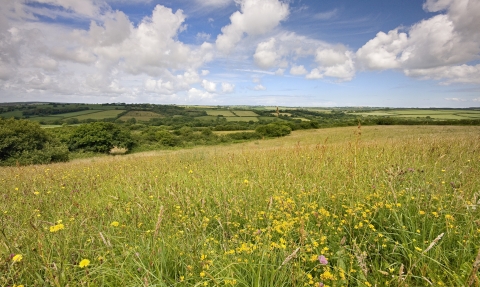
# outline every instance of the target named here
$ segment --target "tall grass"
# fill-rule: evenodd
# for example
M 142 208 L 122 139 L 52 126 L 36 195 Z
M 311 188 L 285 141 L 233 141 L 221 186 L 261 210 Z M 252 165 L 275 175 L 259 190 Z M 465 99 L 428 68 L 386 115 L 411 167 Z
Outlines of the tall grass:
M 478 286 L 478 264 L 475 260 L 480 247 L 480 130 L 475 127 L 377 127 L 349 128 L 296 132 L 286 138 L 237 145 L 80 160 L 69 163 L 40 166 L 0 168 L 0 206 L 0 286 L 53 286 L 375 286 Z

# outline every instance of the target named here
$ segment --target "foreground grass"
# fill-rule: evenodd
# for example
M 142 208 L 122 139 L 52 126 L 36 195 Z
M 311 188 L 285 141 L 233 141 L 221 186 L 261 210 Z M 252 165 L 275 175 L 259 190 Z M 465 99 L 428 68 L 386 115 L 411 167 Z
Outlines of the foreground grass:
M 0 169 L 0 286 L 53 286 L 324 286 L 478 286 L 478 263 L 474 262 L 480 247 L 480 129 L 476 127 L 366 127 L 359 129 L 350 127 L 297 132 L 288 137 L 229 146 L 197 148 L 191 150 L 154 152 L 126 156 L 78 160 L 71 163 Z

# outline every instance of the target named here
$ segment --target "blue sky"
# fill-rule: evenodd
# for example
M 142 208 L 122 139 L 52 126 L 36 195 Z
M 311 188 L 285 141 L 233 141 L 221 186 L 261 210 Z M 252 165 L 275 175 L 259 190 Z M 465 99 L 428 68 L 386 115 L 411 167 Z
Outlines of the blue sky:
M 345 0 L 168 0 L 12 0 L 0 6 L 0 102 L 30 101 L 85 102 L 93 103 L 116 102 L 138 103 L 227 105 L 434 107 L 480 107 L 480 1 L 474 0 L 373 0 L 367 1 Z

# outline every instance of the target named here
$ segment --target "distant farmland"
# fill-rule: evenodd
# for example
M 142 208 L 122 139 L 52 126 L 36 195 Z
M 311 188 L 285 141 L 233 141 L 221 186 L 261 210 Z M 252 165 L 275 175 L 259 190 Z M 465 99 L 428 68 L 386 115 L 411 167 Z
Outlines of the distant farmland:
M 89 119 L 94 119 L 96 120 L 108 118 L 115 118 L 121 113 L 125 111 L 126 110 L 104 110 L 106 111 L 102 111 L 94 113 L 86 114 L 76 117 L 74 117 L 80 120 Z
M 129 119 L 134 118 L 139 121 L 148 121 L 151 119 L 157 118 L 161 118 L 162 117 L 160 114 L 152 112 L 146 111 L 131 111 L 126 114 L 120 117 L 119 119 L 124 121 Z
M 385 116 L 403 118 L 424 118 L 428 117 L 433 119 L 446 120 L 474 119 L 480 119 L 480 110 L 470 110 L 442 109 L 395 109 L 391 110 L 377 110 L 369 112 L 359 112 L 349 113 L 352 114 L 367 116 Z

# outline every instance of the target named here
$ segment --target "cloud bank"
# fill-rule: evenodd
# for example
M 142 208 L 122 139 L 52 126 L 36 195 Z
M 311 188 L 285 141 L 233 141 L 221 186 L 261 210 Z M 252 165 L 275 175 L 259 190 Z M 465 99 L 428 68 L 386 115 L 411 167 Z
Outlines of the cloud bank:
M 209 101 L 219 96 L 239 92 L 242 84 L 238 77 L 213 72 L 212 66 L 233 59 L 241 65 L 254 65 L 266 75 L 274 77 L 292 77 L 315 81 L 346 82 L 354 80 L 357 74 L 371 71 L 394 70 L 412 78 L 434 80 L 443 85 L 462 84 L 479 85 L 480 79 L 480 2 L 464 0 L 427 0 L 423 5 L 423 10 L 436 14 L 407 27 L 400 26 L 389 31 L 381 31 L 356 49 L 343 44 L 324 41 L 284 28 L 291 14 L 290 1 L 270 0 L 219 0 L 199 1 L 202 7 L 219 8 L 236 7 L 217 35 L 203 32 L 195 33 L 195 43 L 179 40 L 190 29 L 185 11 L 156 4 L 150 14 L 135 22 L 125 13 L 111 8 L 110 4 L 131 2 L 120 0 L 103 1 L 99 0 L 34 0 L 30 1 L 12 0 L 0 5 L 0 91 L 19 100 L 47 95 L 63 100 L 65 95 L 83 98 L 101 97 L 113 101 L 120 99 L 134 100 L 138 99 L 197 102 Z M 316 13 L 313 17 L 322 22 L 339 16 L 339 10 Z M 270 86 L 257 81 L 253 87 L 243 83 L 243 88 L 256 92 L 266 91 Z M 89 22 L 88 27 L 82 28 L 72 26 L 64 19 Z M 138 3 L 150 3 L 150 0 L 137 0 Z M 242 67 L 236 71 L 256 69 Z M 217 22 L 209 18 L 209 26 Z

